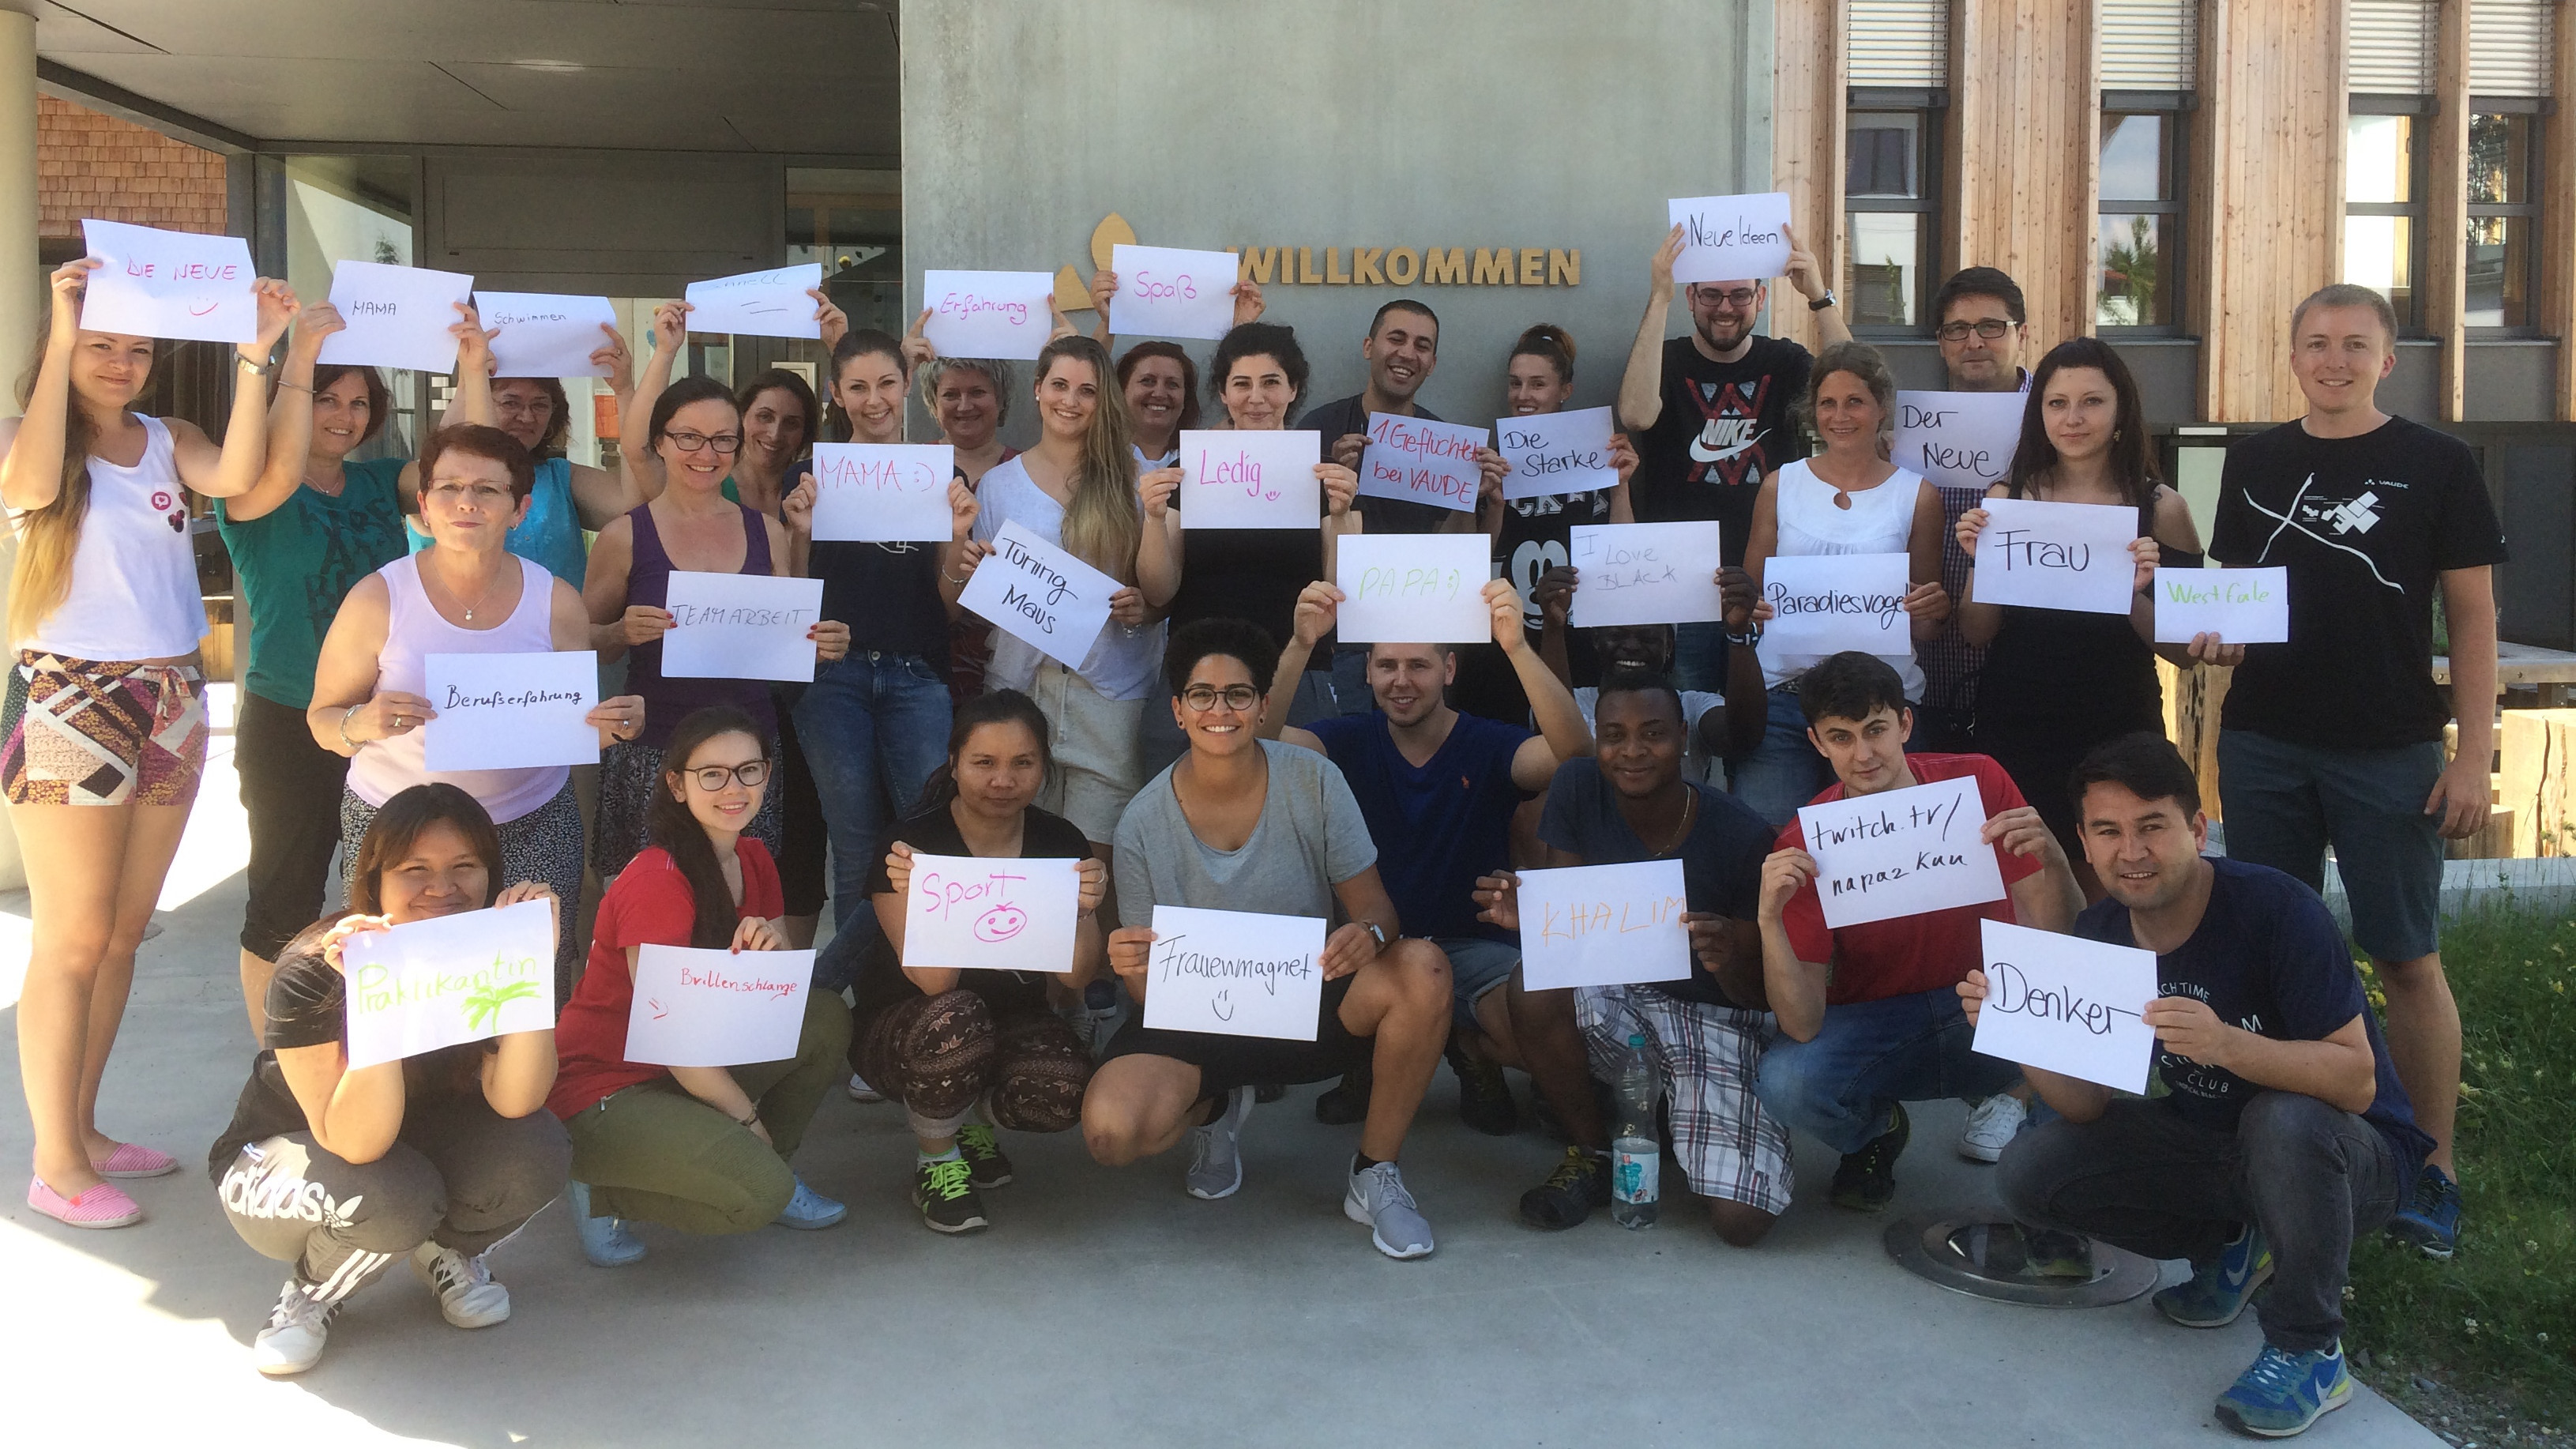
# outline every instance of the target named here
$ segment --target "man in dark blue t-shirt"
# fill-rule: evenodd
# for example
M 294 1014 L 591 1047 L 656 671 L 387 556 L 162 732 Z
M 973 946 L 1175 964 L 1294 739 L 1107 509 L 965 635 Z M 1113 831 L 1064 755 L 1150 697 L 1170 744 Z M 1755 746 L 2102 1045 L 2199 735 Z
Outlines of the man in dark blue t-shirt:
M 2256 1307 L 2266 1346 L 2216 1407 L 2223 1421 L 2271 1438 L 2300 1432 L 2351 1394 L 2340 1346 L 2341 1300 L 2352 1239 L 2387 1222 L 2433 1144 L 2417 1126 L 2338 926 L 2312 889 L 2269 867 L 2201 856 L 2208 834 L 2193 773 L 2166 739 L 2141 732 L 2096 748 L 2075 772 L 2083 845 L 2109 896 L 2077 917 L 2075 935 L 2158 953 L 2159 998 L 2143 1012 L 2157 1039 L 2161 1098 L 2116 1098 L 2108 1088 L 2024 1064 L 2027 1078 L 2061 1118 L 2022 1133 L 2001 1157 L 1999 1190 L 2017 1218 L 2107 1241 L 2155 1259 L 2189 1258 L 2195 1277 L 2155 1295 L 2157 1308 L 2185 1327 L 2218 1327 L 2234 1321 L 2267 1277 L 2272 1289 Z M 1981 970 L 1958 987 L 1972 1023 L 1987 993 Z

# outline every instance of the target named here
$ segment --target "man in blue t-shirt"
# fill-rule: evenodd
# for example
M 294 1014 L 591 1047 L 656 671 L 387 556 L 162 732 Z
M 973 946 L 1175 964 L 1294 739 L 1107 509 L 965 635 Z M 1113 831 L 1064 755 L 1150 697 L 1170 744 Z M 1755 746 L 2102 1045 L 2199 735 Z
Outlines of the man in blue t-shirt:
M 2202 855 L 2208 833 L 2192 771 L 2163 737 L 2141 732 L 2106 743 L 2087 756 L 2074 775 L 2085 852 L 2109 895 L 2077 917 L 2075 935 L 2156 952 L 2160 995 L 2142 1013 L 2156 1036 L 2161 1098 L 2116 1097 L 2107 1087 L 2024 1064 L 2025 1075 L 2060 1118 L 2022 1133 L 2001 1156 L 1999 1190 L 2016 1217 L 2162 1259 L 2189 1258 L 2194 1278 L 2155 1294 L 2157 1308 L 2183 1326 L 2213 1328 L 2232 1323 L 2267 1277 L 2272 1289 L 2255 1307 L 2266 1344 L 2215 1408 L 2228 1424 L 2269 1438 L 2299 1433 L 2351 1395 L 2340 1344 L 2342 1295 L 2353 1238 L 2386 1224 L 2432 1145 L 2415 1120 L 2338 927 L 2312 889 L 2272 868 Z M 1957 988 L 1972 1023 L 1988 993 L 1980 970 Z
M 1369 714 L 1320 719 L 1303 729 L 1268 724 L 1285 718 L 1278 702 L 1293 695 L 1311 649 L 1334 628 L 1343 592 L 1328 582 L 1310 584 L 1297 602 L 1290 645 L 1282 652 L 1263 729 L 1277 728 L 1285 741 L 1324 753 L 1340 768 L 1380 849 L 1380 870 L 1406 935 L 1432 941 L 1449 958 L 1456 1001 L 1447 1055 L 1461 1082 L 1461 1117 L 1477 1131 L 1506 1136 L 1517 1127 L 1517 1111 L 1502 1068 L 1521 1065 L 1504 996 L 1498 992 L 1520 961 L 1517 933 L 1478 920 L 1477 878 L 1509 867 L 1511 819 L 1524 798 L 1543 790 L 1563 760 L 1592 754 L 1592 735 L 1570 691 L 1548 670 L 1526 640 L 1516 595 L 1507 580 L 1485 585 L 1493 635 L 1527 692 L 1540 733 L 1460 712 L 1446 704 L 1445 691 L 1456 680 L 1457 654 L 1451 643 L 1367 645 L 1367 676 L 1377 708 Z M 1359 1106 L 1367 1090 L 1363 1073 L 1317 1103 L 1319 1117 Z

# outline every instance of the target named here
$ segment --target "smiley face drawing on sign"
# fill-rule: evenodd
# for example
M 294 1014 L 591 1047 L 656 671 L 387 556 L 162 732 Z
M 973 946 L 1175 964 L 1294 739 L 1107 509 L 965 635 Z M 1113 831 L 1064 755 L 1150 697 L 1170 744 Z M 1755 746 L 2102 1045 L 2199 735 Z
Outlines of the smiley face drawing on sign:
M 973 932 L 977 940 L 994 944 L 1006 942 L 1018 936 L 1028 925 L 1029 918 L 1025 910 L 1004 902 L 987 909 L 974 923 Z

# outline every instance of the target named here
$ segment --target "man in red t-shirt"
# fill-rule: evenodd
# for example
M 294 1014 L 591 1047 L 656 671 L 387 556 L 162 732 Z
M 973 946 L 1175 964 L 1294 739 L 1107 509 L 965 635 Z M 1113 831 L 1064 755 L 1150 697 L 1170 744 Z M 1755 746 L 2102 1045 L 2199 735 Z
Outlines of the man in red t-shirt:
M 1766 1048 L 1756 1090 L 1765 1110 L 1843 1153 L 1833 1181 L 1833 1200 L 1843 1207 L 1876 1212 L 1893 1197 L 1892 1167 L 1909 1137 L 1904 1101 L 1983 1097 L 2010 1087 L 2021 1075 L 2013 1063 L 1977 1055 L 1954 987 L 1982 962 L 1982 918 L 2064 932 L 2085 904 L 2060 845 L 1999 765 L 1983 755 L 1904 754 L 1914 721 L 1896 670 L 1872 655 L 1842 652 L 1802 675 L 1798 692 L 1813 744 L 1833 765 L 1839 782 L 1815 797 L 1818 804 L 1973 776 L 1987 817 L 1979 837 L 1994 849 L 2007 899 L 1832 929 L 1826 928 L 1801 825 L 1789 823 L 1764 867 L 1758 917 L 1768 998 L 1782 1034 Z

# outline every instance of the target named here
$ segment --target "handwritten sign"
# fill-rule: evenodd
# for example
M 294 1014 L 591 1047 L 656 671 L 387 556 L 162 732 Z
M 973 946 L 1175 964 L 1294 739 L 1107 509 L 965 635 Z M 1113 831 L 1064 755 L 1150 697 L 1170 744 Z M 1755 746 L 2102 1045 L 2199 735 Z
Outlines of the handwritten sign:
M 2217 634 L 2228 644 L 2285 643 L 2289 640 L 2287 567 L 2233 569 L 2157 568 L 2153 585 L 2155 606 L 2154 634 L 2156 643 L 2188 643 L 2198 633 Z
M 1345 643 L 1381 642 L 1474 643 L 1492 638 L 1491 615 L 1481 593 L 1490 576 L 1489 542 L 1482 533 L 1463 534 L 1346 535 L 1336 542 L 1336 581 L 1346 597 L 1337 610 L 1338 638 Z
M 1156 1029 L 1312 1041 L 1318 1036 L 1323 980 L 1320 956 L 1326 940 L 1326 921 L 1315 918 L 1156 905 L 1151 924 L 1156 937 L 1150 947 L 1144 1025 Z
M 1971 1049 L 1986 1055 L 2135 1093 L 2144 1094 L 2156 1052 L 2155 1032 L 2142 1020 L 2142 1009 L 2160 995 L 2155 952 L 1988 920 L 1982 922 L 1984 971 L 1988 993 L 1980 1008 Z
M 952 445 L 815 443 L 811 468 L 817 485 L 811 535 L 815 541 L 948 542 L 955 536 L 949 494 L 955 471 Z
M 821 619 L 822 580 L 675 570 L 669 577 L 666 607 L 676 620 L 663 639 L 662 673 L 671 678 L 693 677 L 812 682 L 818 655 L 806 632 Z
M 1321 435 L 1313 430 L 1250 431 L 1184 430 L 1179 433 L 1178 452 L 1184 479 L 1176 496 L 1186 529 L 1318 529 L 1322 510 L 1320 482 L 1314 470 L 1321 460 Z
M 693 282 L 685 288 L 684 299 L 691 307 L 686 323 L 691 332 L 804 339 L 820 339 L 815 300 L 806 293 L 821 286 L 821 264 L 807 263 Z
M 1763 566 L 1763 595 L 1776 612 L 1765 627 L 1761 646 L 1765 659 L 1828 655 L 1850 649 L 1892 656 L 1911 652 L 1910 622 L 1901 605 L 1910 587 L 1910 557 L 1899 554 L 1773 556 Z
M 787 1060 L 797 1056 L 815 953 L 810 950 L 764 952 L 643 945 L 637 956 L 625 1049 L 627 1061 L 686 1067 L 724 1067 Z
M 1499 449 L 1510 468 L 1503 481 L 1503 496 L 1508 500 L 1609 489 L 1620 482 L 1611 458 L 1611 438 L 1616 429 L 1611 409 L 1606 406 L 1573 411 L 1502 418 L 1493 426 Z
M 2017 392 L 1983 393 L 1900 390 L 1891 459 L 1900 466 L 1913 469 L 1938 487 L 1982 491 L 2006 479 L 2017 448 L 2028 398 Z
M 1986 818 L 1977 780 L 1972 775 L 1798 809 L 1803 839 L 1820 872 L 1812 885 L 1820 900 L 1826 926 L 1836 928 L 1990 902 L 2006 897 L 1994 848 L 1978 836 Z
M 1070 859 L 991 859 L 914 853 L 906 901 L 902 961 L 908 967 L 991 969 L 1061 973 L 1072 969 L 1079 913 L 1079 863 Z
M 924 272 L 924 304 L 931 313 L 923 333 L 942 357 L 1035 360 L 1053 330 L 1051 307 L 1054 290 L 1054 276 L 1043 272 L 962 271 L 932 270 Z
M 608 364 L 591 362 L 591 354 L 607 343 L 600 327 L 615 325 L 615 312 L 605 296 L 477 291 L 475 298 L 479 317 L 486 329 L 498 329 L 491 342 L 496 378 L 605 377 L 611 374 Z
M 2136 508 L 1999 498 L 1984 501 L 1990 522 L 1977 539 L 1973 596 L 1976 602 L 2127 615 L 2135 595 L 2135 559 L 2129 547 L 2138 534 Z
M 1014 522 L 1005 522 L 990 542 L 993 552 L 979 563 L 959 599 L 960 605 L 1069 668 L 1079 670 L 1108 621 L 1111 595 L 1121 587 L 1116 580 Z
M 391 367 L 434 373 L 453 373 L 458 353 L 457 339 L 447 330 L 462 320 L 457 306 L 470 298 L 474 279 L 467 274 L 343 259 L 335 264 L 329 299 L 346 323 L 345 329 L 324 339 L 318 358 L 320 363 Z
M 1109 302 L 1109 323 L 1112 334 L 1199 339 L 1221 339 L 1233 324 L 1233 299 L 1229 291 L 1238 281 L 1238 257 L 1231 253 L 1118 244 L 1112 246 L 1111 270 L 1118 274 L 1119 288 Z
M 557 902 L 541 898 L 494 910 L 476 910 L 355 935 L 343 947 L 348 1065 L 359 1068 L 408 1058 L 441 1048 L 512 1033 L 552 1029 L 555 1018 L 553 991 Z
M 1481 480 L 1476 455 L 1485 445 L 1484 429 L 1374 412 L 1368 415 L 1367 444 L 1362 457 L 1357 492 L 1362 495 L 1431 504 L 1459 511 L 1475 509 Z
M 1714 520 L 1650 524 L 1572 526 L 1569 561 L 1580 575 L 1567 622 L 1576 628 L 1715 621 L 1723 618 L 1722 593 L 1714 578 L 1720 561 L 1720 524 Z
M 79 324 L 84 329 L 133 336 L 240 343 L 253 341 L 257 334 L 256 274 L 247 243 L 239 237 L 194 234 L 93 219 L 82 221 L 86 254 L 104 262 L 88 274 Z
M 583 719 L 597 703 L 597 656 L 593 650 L 559 652 L 430 654 L 424 658 L 425 691 L 437 716 L 423 725 L 426 768 L 435 772 L 599 763 L 599 732 Z
M 1673 859 L 1638 863 L 1520 871 L 1517 893 L 1525 983 L 1532 990 L 1688 979 L 1694 968 L 1683 914 L 1686 896 L 1683 862 Z
M 1791 201 L 1783 192 L 1669 199 L 1667 225 L 1684 228 L 1683 245 L 1672 272 L 1675 283 L 1726 282 L 1762 283 L 1786 273 L 1790 249 L 1787 237 Z

